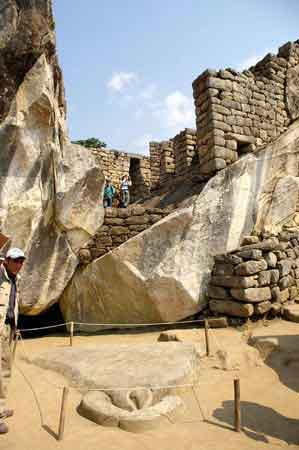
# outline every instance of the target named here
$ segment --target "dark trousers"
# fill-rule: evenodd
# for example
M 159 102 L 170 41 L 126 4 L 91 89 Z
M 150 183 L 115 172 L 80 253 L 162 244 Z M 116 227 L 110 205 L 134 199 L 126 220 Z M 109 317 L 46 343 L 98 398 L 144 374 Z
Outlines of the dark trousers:
M 104 207 L 112 207 L 113 199 L 112 197 L 105 197 L 104 200 Z

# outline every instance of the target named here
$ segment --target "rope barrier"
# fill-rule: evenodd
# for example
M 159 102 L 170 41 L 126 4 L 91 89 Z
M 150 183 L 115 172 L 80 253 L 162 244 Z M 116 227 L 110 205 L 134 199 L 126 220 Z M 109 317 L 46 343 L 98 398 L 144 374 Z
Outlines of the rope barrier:
M 31 328 L 19 329 L 18 331 L 22 332 L 31 331 L 36 331 L 46 329 L 51 329 L 59 327 L 64 327 L 71 324 L 73 322 L 65 322 L 67 323 L 53 325 L 41 327 Z
M 204 319 L 199 319 L 195 320 L 174 322 L 167 322 L 147 323 L 133 323 L 126 324 L 116 323 L 90 323 L 78 322 L 74 322 L 75 325 L 99 326 L 106 326 L 125 327 L 129 327 L 133 328 L 134 327 L 153 326 L 174 325 L 186 324 L 197 323 L 204 323 Z
M 120 323 L 99 323 L 77 322 L 72 321 L 60 324 L 41 327 L 19 329 L 19 331 L 23 332 L 36 331 L 46 329 L 50 329 L 58 327 L 64 327 L 71 324 L 88 326 L 117 327 L 131 328 L 138 327 L 158 326 L 171 325 L 178 325 L 185 324 L 200 323 L 204 323 L 204 319 L 197 319 L 195 320 L 166 322 L 144 323 L 126 323 L 128 324 Z
M 88 387 L 88 386 L 72 384 L 72 380 L 69 380 L 70 385 L 66 384 L 61 384 L 55 383 L 49 380 L 42 373 L 41 377 L 47 384 L 53 386 L 57 389 L 63 391 L 60 413 L 59 431 L 58 435 L 62 440 L 63 436 L 66 408 L 66 399 L 69 391 L 74 390 L 81 392 L 81 395 L 85 395 L 88 392 L 118 392 L 122 391 L 126 392 L 148 390 L 162 390 L 167 391 L 171 390 L 190 389 L 201 417 L 203 421 L 207 421 L 210 415 L 205 407 L 203 409 L 202 402 L 199 397 L 198 389 L 203 388 L 205 389 L 205 385 L 211 386 L 211 380 L 204 382 L 200 382 L 197 376 L 197 367 L 200 366 L 201 360 L 198 361 L 196 355 L 197 355 L 195 347 L 191 363 L 192 369 L 192 382 L 179 384 L 138 386 L 114 386 L 95 388 Z M 22 368 L 18 366 L 16 367 L 30 387 L 35 399 L 35 402 L 39 410 L 41 422 L 43 422 L 42 412 L 41 409 L 37 394 L 29 380 L 31 376 L 26 376 Z M 21 349 L 22 355 L 26 362 L 31 362 L 27 355 L 25 342 L 19 330 L 16 337 L 21 341 Z M 212 331 L 213 339 L 219 349 L 221 348 L 214 332 Z M 167 414 L 162 414 L 170 423 L 174 423 Z M 241 429 L 236 420 L 235 421 L 235 428 L 238 432 Z M 195 421 L 189 420 L 188 421 L 184 421 L 181 423 L 191 423 Z M 213 385 L 218 384 L 217 380 L 213 383 Z M 69 322 L 72 326 L 73 322 Z M 190 322 L 194 323 L 194 321 L 187 321 Z M 237 403 L 235 399 L 235 406 Z
M 50 381 L 42 373 L 41 377 L 46 383 L 58 389 L 63 391 L 60 415 L 59 430 L 58 434 L 60 441 L 63 437 L 66 409 L 66 401 L 67 395 L 70 390 L 80 391 L 82 395 L 88 392 L 103 392 L 122 391 L 163 390 L 165 391 L 174 389 L 177 390 L 184 388 L 190 388 L 203 421 L 207 421 L 207 417 L 201 404 L 198 393 L 196 390 L 206 385 L 211 386 L 211 380 L 204 382 L 200 382 L 197 376 L 197 367 L 200 366 L 200 361 L 197 360 L 195 347 L 191 364 L 192 368 L 192 383 L 163 385 L 141 386 L 115 386 L 95 388 L 73 384 L 71 380 L 69 381 L 70 385 L 63 385 Z M 104 324 L 75 322 L 71 322 L 43 327 L 38 327 L 30 329 L 22 329 L 17 331 L 16 341 L 20 340 L 21 344 L 21 351 L 23 359 L 28 363 L 32 362 L 27 354 L 24 341 L 21 332 L 31 331 L 35 331 L 43 329 L 52 329 L 58 327 L 64 327 L 69 325 L 74 332 L 74 325 L 98 326 L 133 327 L 155 326 L 168 325 L 174 325 L 198 323 L 204 323 L 204 320 L 199 319 L 179 322 L 170 322 L 139 324 Z M 43 416 L 38 397 L 29 379 L 25 374 L 22 368 L 16 365 L 16 367 L 23 377 L 25 381 L 29 386 L 34 396 L 35 402 L 39 411 L 41 422 L 43 425 Z M 212 332 L 213 339 L 219 350 L 221 348 L 214 332 Z M 170 423 L 174 423 L 167 414 L 161 414 L 167 418 Z M 217 382 L 212 384 L 217 384 Z
M 85 392 L 94 391 L 117 391 L 140 390 L 148 389 L 157 390 L 161 390 L 185 388 L 194 388 L 205 385 L 211 383 L 201 383 L 193 381 L 195 382 L 176 385 L 167 385 L 122 387 L 117 386 L 106 388 L 88 388 L 85 386 L 75 385 L 68 387 L 75 390 L 80 390 Z M 69 325 L 98 325 L 96 326 L 104 325 L 108 326 L 113 325 L 111 324 L 104 324 L 72 322 L 66 322 L 66 323 L 43 327 L 28 329 L 22 329 L 18 330 L 18 339 L 20 340 L 22 348 L 23 359 L 30 362 L 30 359 L 27 354 L 24 341 L 21 332 L 28 331 L 33 331 L 43 329 L 59 327 Z M 151 323 L 152 324 L 112 324 L 116 326 L 123 326 L 127 327 L 132 326 L 150 326 L 161 325 L 195 323 L 204 323 L 204 320 L 198 319 L 198 320 L 175 322 Z M 65 385 L 57 384 L 43 377 L 46 382 L 51 385 L 57 389 L 64 389 Z M 213 332 L 212 334 L 218 348 L 220 348 L 219 344 Z M 193 366 L 195 367 L 195 358 L 193 360 Z M 195 369 L 193 367 L 193 374 L 195 377 Z

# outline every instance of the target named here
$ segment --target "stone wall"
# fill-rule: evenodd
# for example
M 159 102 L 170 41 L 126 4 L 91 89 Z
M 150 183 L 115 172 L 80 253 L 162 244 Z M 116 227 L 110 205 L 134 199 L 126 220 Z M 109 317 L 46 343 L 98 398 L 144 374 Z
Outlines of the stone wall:
M 190 168 L 193 162 L 196 155 L 196 146 L 197 142 L 196 135 L 196 130 L 187 128 L 175 136 L 173 140 L 174 153 L 175 167 L 175 173 L 176 177 L 187 176 L 190 171 Z
M 244 238 L 241 248 L 235 252 L 215 257 L 215 263 L 208 292 L 210 310 L 214 313 L 225 314 L 229 316 L 243 317 L 247 318 L 256 315 L 261 315 L 270 311 L 273 315 L 280 314 L 287 302 L 299 301 L 299 228 L 295 231 L 283 231 L 276 237 L 272 237 L 260 240 L 257 236 L 251 236 Z
M 240 73 L 232 69 L 216 71 L 208 69 L 193 82 L 193 92 L 196 109 L 197 141 L 200 167 L 200 173 L 209 177 L 217 171 L 236 161 L 242 154 L 255 151 L 260 146 L 272 141 L 287 129 L 289 124 L 299 116 L 299 41 L 292 43 L 287 43 L 279 49 L 278 55 L 269 54 L 255 66 Z
M 175 136 L 175 137 L 166 141 L 156 142 L 149 142 L 151 169 L 151 190 L 154 190 L 175 180 L 180 177 L 186 177 L 191 174 L 192 170 L 191 166 L 194 160 L 197 150 L 196 142 L 197 138 L 195 129 L 186 128 Z
M 123 208 L 105 208 L 105 214 L 104 223 L 88 244 L 81 249 L 80 253 L 81 263 L 88 263 L 110 251 L 141 232 L 145 230 L 155 223 L 160 220 L 172 211 L 169 209 L 150 208 L 146 209 L 140 206 L 133 206 L 135 207 Z
M 132 202 L 144 196 L 149 193 L 151 181 L 151 174 L 150 159 L 146 156 L 136 154 L 121 152 L 115 150 L 95 149 L 90 149 L 95 156 L 99 166 L 102 170 L 105 176 L 106 177 L 110 177 L 114 186 L 119 190 L 120 180 L 123 175 L 129 175 L 132 181 L 132 185 L 130 191 Z
M 299 41 L 282 45 L 277 55 L 269 54 L 255 66 L 240 73 L 230 68 L 218 71 L 206 70 L 193 82 L 193 90 L 196 112 L 196 130 L 187 128 L 169 140 L 149 143 L 149 157 L 110 150 L 92 150 L 97 157 L 105 175 L 111 177 L 114 184 L 118 188 L 120 177 L 125 174 L 131 175 L 133 185 L 131 191 L 133 201 L 149 193 L 174 181 L 183 181 L 184 177 L 199 176 L 201 180 L 207 180 L 217 171 L 236 161 L 245 153 L 254 152 L 275 139 L 286 130 L 290 123 L 299 117 Z
M 175 172 L 174 149 L 173 141 L 171 138 L 170 140 L 161 142 L 160 147 L 161 156 L 160 163 L 160 181 L 161 185 L 165 185 L 166 184 L 173 179 Z
M 150 160 L 151 178 L 151 189 L 154 190 L 160 187 L 160 173 L 161 151 L 161 143 L 157 142 L 150 142 L 149 145 Z

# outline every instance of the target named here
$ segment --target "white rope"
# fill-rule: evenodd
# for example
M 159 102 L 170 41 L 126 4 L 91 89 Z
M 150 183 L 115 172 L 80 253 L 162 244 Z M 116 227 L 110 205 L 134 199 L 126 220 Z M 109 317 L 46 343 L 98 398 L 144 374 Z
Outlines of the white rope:
M 105 326 L 126 327 L 132 327 L 153 326 L 174 325 L 186 324 L 197 323 L 204 323 L 204 319 L 200 319 L 196 320 L 184 321 L 171 322 L 167 322 L 147 323 L 130 323 L 126 324 L 122 323 L 90 323 L 78 322 L 74 322 L 75 325 L 99 326 Z
M 182 385 L 177 385 L 145 386 L 122 387 L 96 388 L 87 388 L 83 386 L 71 386 L 72 389 L 76 389 L 81 390 L 86 392 L 93 391 L 115 391 L 146 390 L 164 390 L 171 389 L 195 387 L 194 386 L 193 384 L 180 384 Z
M 47 326 L 41 327 L 31 328 L 19 329 L 18 331 L 22 332 L 31 331 L 36 331 L 45 329 L 49 329 L 59 327 L 63 327 L 67 325 L 69 325 L 73 322 L 67 322 L 65 323 L 59 324 Z
M 128 324 L 120 323 L 98 323 L 72 322 L 72 321 L 60 324 L 41 327 L 31 328 L 27 328 L 19 329 L 20 332 L 36 331 L 41 330 L 67 326 L 73 323 L 75 325 L 95 326 L 110 327 L 126 327 L 128 328 L 153 326 L 174 325 L 186 324 L 199 323 L 204 323 L 204 319 L 199 319 L 195 320 L 185 321 L 171 322 L 167 322 L 145 323 L 126 323 Z

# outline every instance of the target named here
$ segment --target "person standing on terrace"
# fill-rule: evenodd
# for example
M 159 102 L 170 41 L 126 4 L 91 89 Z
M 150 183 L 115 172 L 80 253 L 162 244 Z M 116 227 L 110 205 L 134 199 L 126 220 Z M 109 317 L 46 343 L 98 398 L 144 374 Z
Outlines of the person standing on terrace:
M 132 185 L 130 177 L 126 175 L 124 175 L 121 179 L 120 187 L 121 193 L 121 207 L 123 208 L 127 208 L 130 202 L 130 196 L 129 187 Z
M 116 192 L 114 186 L 113 186 L 110 178 L 107 178 L 105 187 L 104 192 L 104 207 L 112 207 L 113 203 L 113 200 Z

